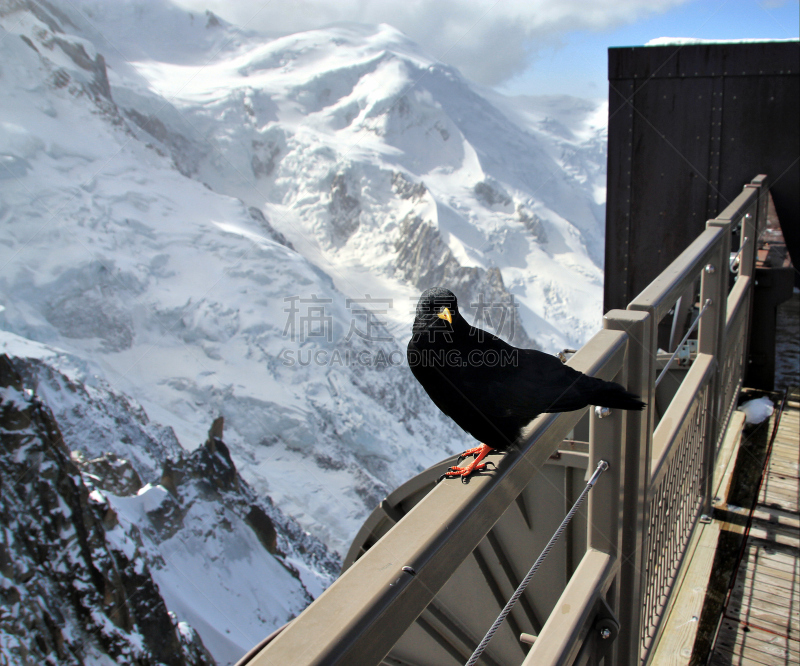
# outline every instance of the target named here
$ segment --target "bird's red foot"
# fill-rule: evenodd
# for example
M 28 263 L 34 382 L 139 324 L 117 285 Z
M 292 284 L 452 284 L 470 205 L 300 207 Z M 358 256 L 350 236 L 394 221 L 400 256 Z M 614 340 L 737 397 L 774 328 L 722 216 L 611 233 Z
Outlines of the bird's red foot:
M 465 467 L 454 466 L 449 468 L 445 475 L 448 478 L 452 478 L 458 476 L 465 477 L 470 475 L 473 471 L 485 469 L 486 467 L 486 463 L 481 463 L 476 465 L 472 464 Z
M 465 467 L 456 466 L 449 468 L 445 475 L 446 477 L 451 478 L 458 476 L 467 477 L 475 471 L 485 469 L 487 464 L 480 462 L 494 449 L 482 443 L 480 446 L 466 451 L 459 457 L 459 461 L 463 457 L 470 455 L 476 455 L 475 459 Z

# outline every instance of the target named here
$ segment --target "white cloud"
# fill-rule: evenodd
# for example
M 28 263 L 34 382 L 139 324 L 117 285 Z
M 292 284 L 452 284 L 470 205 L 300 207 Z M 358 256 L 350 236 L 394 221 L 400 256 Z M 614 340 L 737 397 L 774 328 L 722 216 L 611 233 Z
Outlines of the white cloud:
M 210 10 L 234 24 L 271 33 L 284 34 L 317 28 L 333 22 L 389 23 L 402 31 L 419 44 L 431 55 L 458 68 L 469 78 L 488 85 L 497 85 L 525 69 L 538 49 L 559 43 L 564 35 L 574 30 L 606 30 L 663 12 L 688 0 L 504 0 L 301 0 L 288 2 L 281 0 L 177 0 L 180 5 L 194 11 Z

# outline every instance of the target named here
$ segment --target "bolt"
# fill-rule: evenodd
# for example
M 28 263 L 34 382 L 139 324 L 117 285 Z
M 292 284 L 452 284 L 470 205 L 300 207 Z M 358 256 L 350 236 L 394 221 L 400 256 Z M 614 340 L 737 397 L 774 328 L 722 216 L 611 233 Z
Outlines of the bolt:
M 610 629 L 606 627 L 600 630 L 600 635 L 603 640 L 606 640 L 610 638 L 612 633 Z
M 707 264 L 704 269 L 707 274 L 713 274 L 715 271 L 715 267 L 711 264 Z
M 415 570 L 412 567 L 408 566 L 402 566 L 402 571 L 407 573 L 411 575 L 411 576 L 415 576 L 416 574 Z

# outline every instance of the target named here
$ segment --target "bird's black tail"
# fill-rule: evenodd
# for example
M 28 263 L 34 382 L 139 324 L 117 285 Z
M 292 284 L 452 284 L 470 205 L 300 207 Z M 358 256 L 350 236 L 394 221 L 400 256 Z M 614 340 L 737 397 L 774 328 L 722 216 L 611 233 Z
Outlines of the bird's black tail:
M 619 384 L 612 382 L 604 382 L 602 386 L 594 391 L 590 403 L 599 406 L 627 410 L 633 410 L 640 411 L 647 405 L 638 396 L 628 391 Z

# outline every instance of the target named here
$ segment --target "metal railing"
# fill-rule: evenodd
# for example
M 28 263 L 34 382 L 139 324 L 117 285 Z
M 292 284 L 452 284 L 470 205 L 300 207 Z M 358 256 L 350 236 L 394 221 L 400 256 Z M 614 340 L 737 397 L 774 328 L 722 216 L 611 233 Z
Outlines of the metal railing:
M 641 413 L 612 410 L 610 414 L 590 412 L 589 470 L 602 459 L 610 462 L 608 470 L 589 496 L 587 549 L 523 662 L 524 666 L 595 663 L 627 665 L 647 662 L 658 640 L 670 594 L 694 528 L 701 514 L 710 510 L 714 455 L 741 385 L 749 324 L 756 223 L 766 209 L 766 177 L 758 176 L 717 219 L 708 222 L 706 230 L 625 309 L 606 313 L 603 329 L 569 360 L 569 365 L 588 374 L 621 383 L 649 404 Z M 248 657 L 248 666 L 345 664 L 349 666 L 406 663 L 387 656 L 408 629 L 437 609 L 431 602 L 514 502 L 586 412 L 577 412 L 541 415 L 529 425 L 522 447 L 496 459 L 497 472 L 473 477 L 469 484 L 443 483 L 436 486 L 342 574 L 340 578 L 257 654 Z M 658 420 L 654 409 L 658 324 L 699 280 L 699 304 L 707 306 L 700 320 L 694 361 Z M 729 294 L 730 230 L 740 227 L 739 273 Z M 497 650 L 482 663 L 520 664 Z M 462 630 L 460 641 L 471 641 Z

